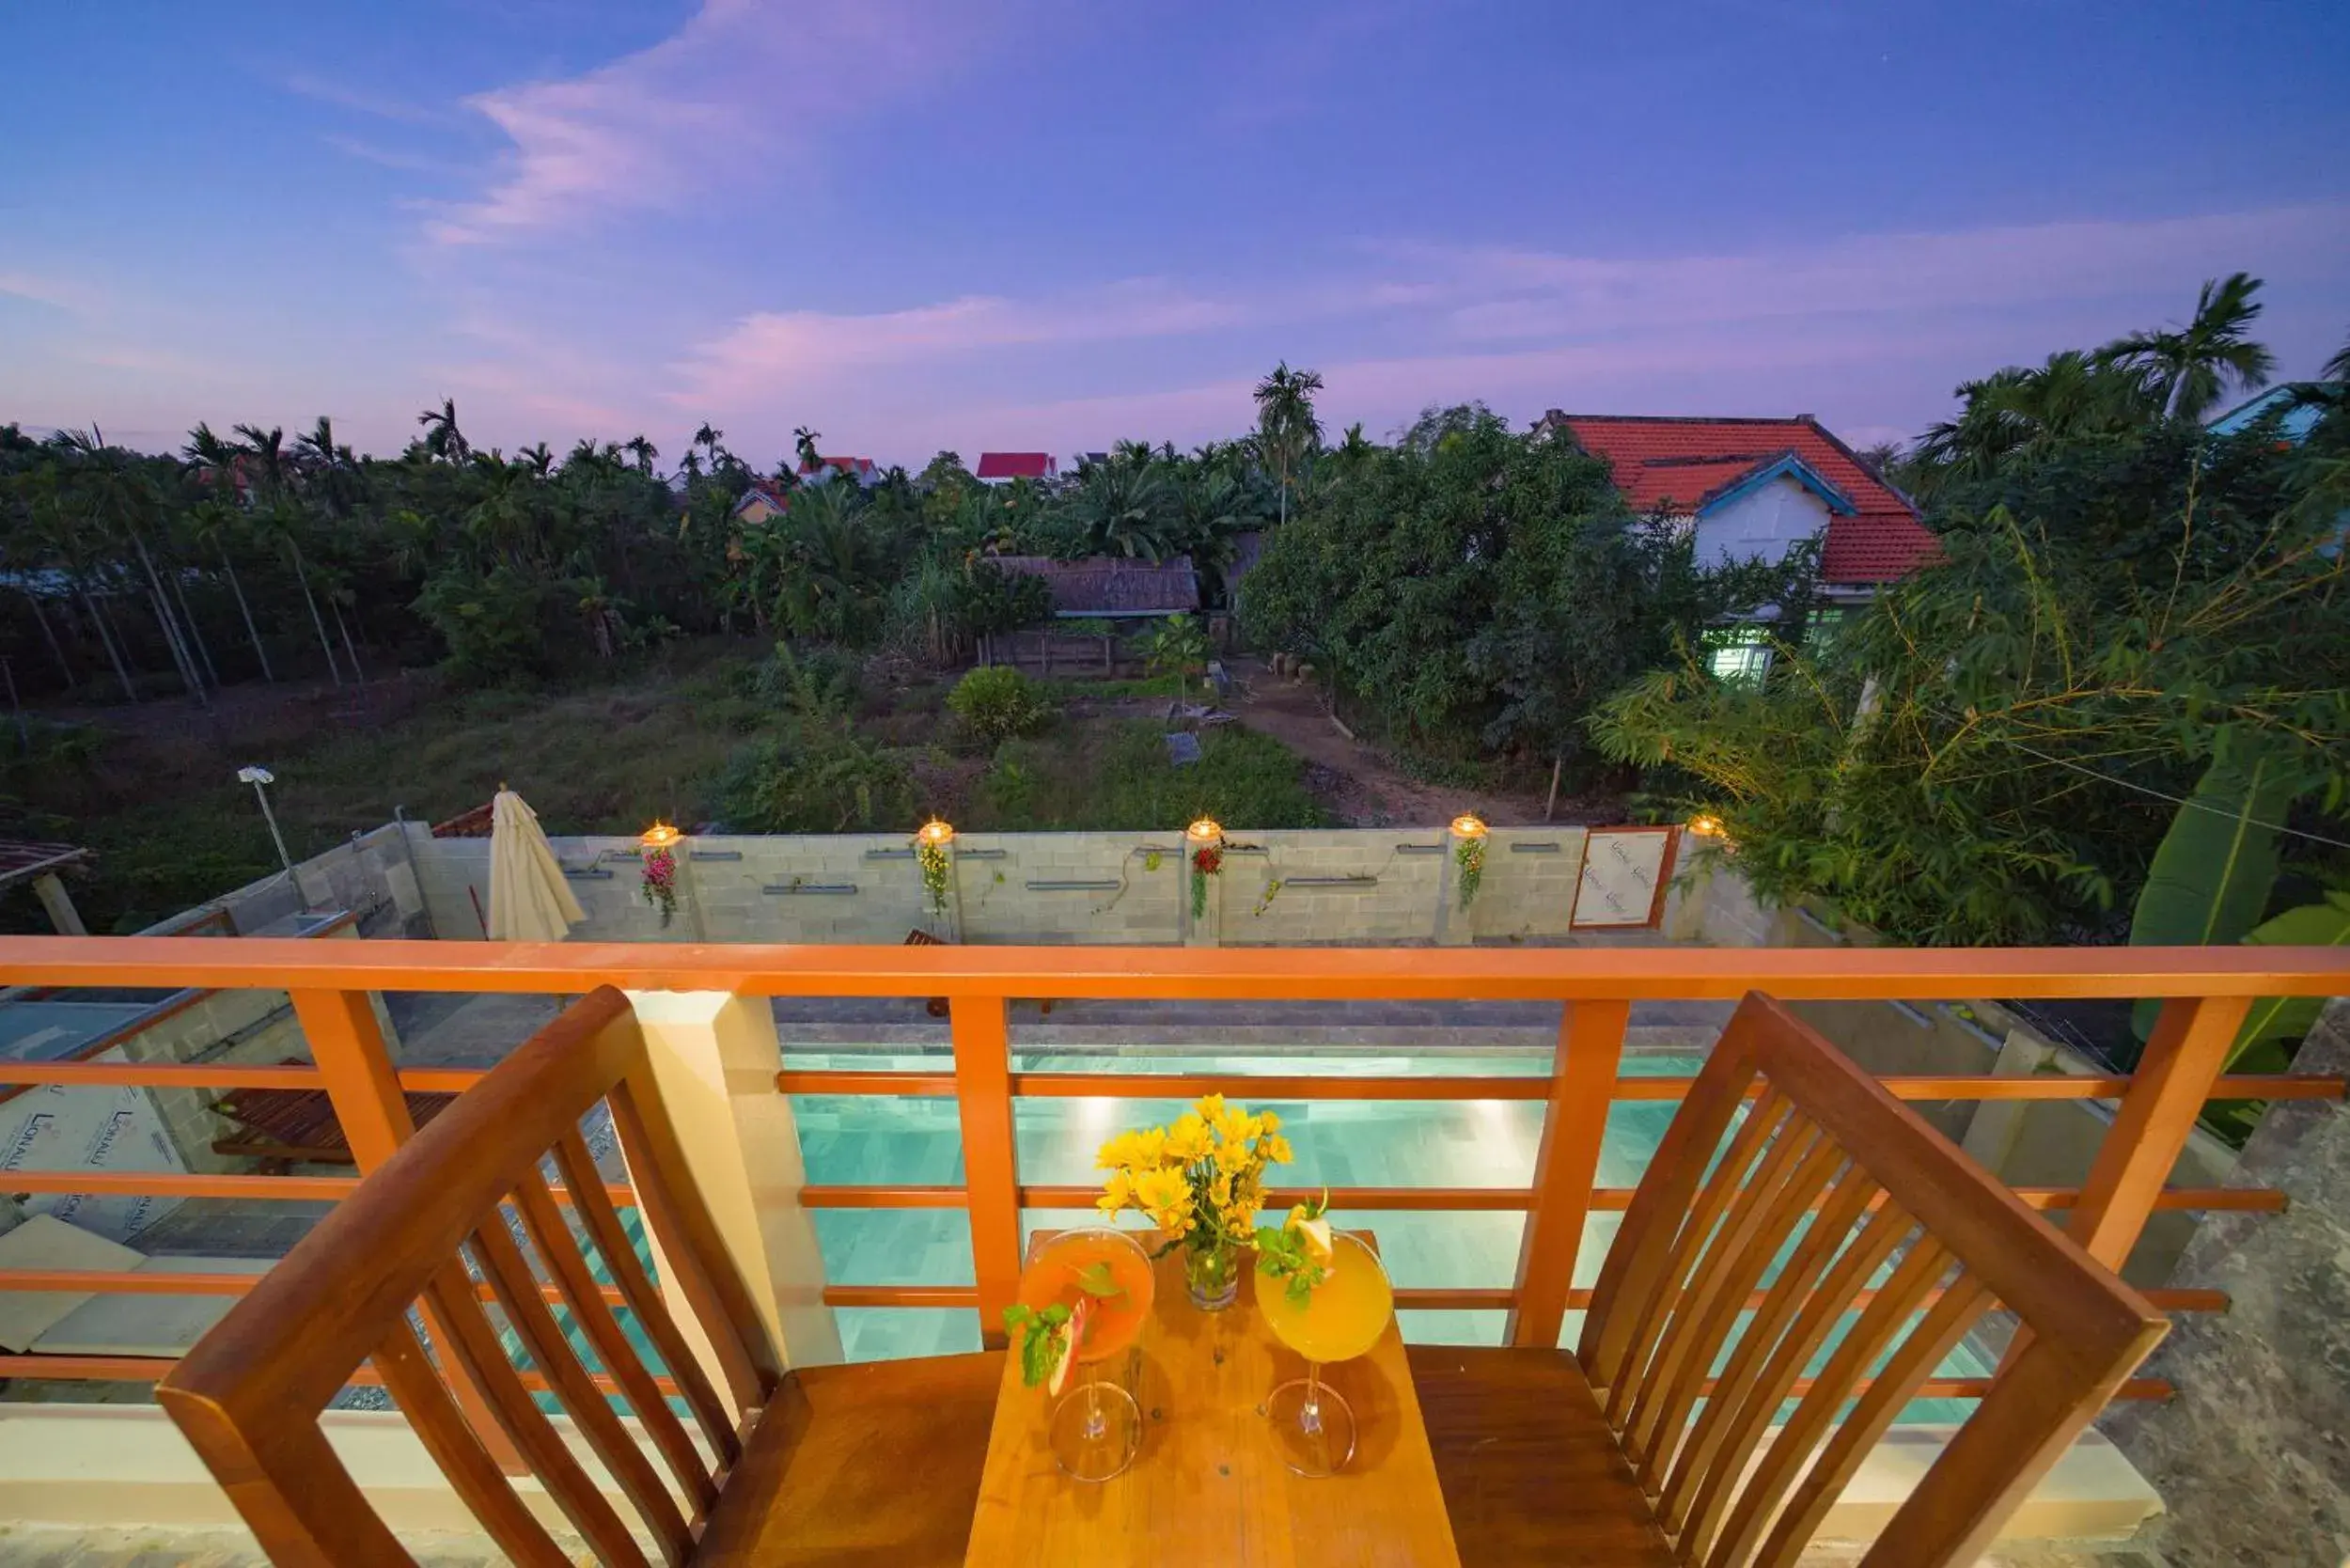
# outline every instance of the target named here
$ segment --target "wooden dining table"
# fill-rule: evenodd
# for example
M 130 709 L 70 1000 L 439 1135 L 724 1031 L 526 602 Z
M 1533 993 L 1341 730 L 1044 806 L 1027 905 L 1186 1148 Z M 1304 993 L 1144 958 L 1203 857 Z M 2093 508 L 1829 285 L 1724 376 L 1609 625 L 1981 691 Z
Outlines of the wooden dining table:
M 1153 1310 L 1133 1350 L 1085 1372 L 1134 1393 L 1143 1414 L 1142 1448 L 1130 1469 L 1103 1483 L 1075 1481 L 1058 1469 L 1047 1441 L 1052 1398 L 1022 1384 L 1018 1356 L 1006 1357 L 965 1565 L 1099 1568 L 1173 1562 L 1271 1568 L 1393 1564 L 1420 1568 L 1457 1568 L 1459 1560 L 1399 1327 L 1391 1319 L 1371 1355 L 1325 1368 L 1324 1381 L 1352 1405 L 1358 1426 L 1356 1450 L 1346 1466 L 1331 1478 L 1304 1479 L 1285 1466 L 1261 1403 L 1277 1384 L 1305 1374 L 1305 1361 L 1275 1338 L 1255 1305 L 1253 1272 L 1245 1268 L 1238 1300 L 1223 1312 L 1201 1312 L 1188 1299 L 1180 1250 L 1156 1261 Z

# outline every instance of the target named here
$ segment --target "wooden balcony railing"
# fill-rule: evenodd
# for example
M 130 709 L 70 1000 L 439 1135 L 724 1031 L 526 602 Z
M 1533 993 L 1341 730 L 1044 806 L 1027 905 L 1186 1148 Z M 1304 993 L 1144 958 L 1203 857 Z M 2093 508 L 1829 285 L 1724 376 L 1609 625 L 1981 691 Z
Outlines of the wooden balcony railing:
M 402 1090 L 464 1090 L 480 1072 L 394 1069 L 366 995 L 382 991 L 578 994 L 597 985 L 747 996 L 944 996 L 949 1001 L 952 1073 L 777 1071 L 778 1092 L 950 1096 L 957 1102 L 966 1178 L 962 1185 L 807 1185 L 799 1201 L 815 1209 L 964 1208 L 971 1219 L 973 1286 L 828 1285 L 822 1299 L 834 1307 L 976 1308 L 989 1341 L 1017 1280 L 1021 1209 L 1089 1205 L 1094 1189 L 1023 1183 L 1015 1152 L 1012 1105 L 1018 1097 L 1167 1098 L 1229 1090 L 1255 1100 L 1542 1100 L 1547 1113 L 1528 1187 L 1336 1187 L 1330 1200 L 1342 1210 L 1522 1211 L 1528 1215 L 1515 1278 L 1506 1289 L 1400 1289 L 1400 1308 L 1506 1309 L 1512 1343 L 1556 1345 L 1565 1313 L 1589 1302 L 1573 1282 L 1589 1213 L 1622 1209 L 1631 1190 L 1596 1184 L 1609 1104 L 1679 1099 L 1692 1079 L 1623 1074 L 1624 1035 L 1635 1001 L 1732 998 L 1757 989 L 1787 1000 L 2160 997 L 2161 1019 L 2136 1072 L 2126 1076 L 1919 1076 L 1884 1079 L 1895 1095 L 1919 1100 L 2110 1100 L 2118 1108 L 2080 1187 L 2017 1189 L 2029 1202 L 2059 1212 L 2093 1257 L 2118 1268 L 2154 1211 L 2282 1209 L 2283 1195 L 2266 1188 L 2170 1188 L 2166 1183 L 2206 1101 L 2342 1098 L 2342 1078 L 2297 1074 L 2222 1076 L 2220 1067 L 2255 997 L 2350 995 L 2350 955 L 2337 949 L 1220 949 L 581 945 L 59 937 L 0 939 L 0 984 L 262 987 L 290 992 L 316 1067 L 0 1062 L 0 1084 L 324 1088 L 365 1173 L 410 1135 Z M 1013 1072 L 1006 1007 L 1014 996 L 1060 998 L 1541 1000 L 1560 1004 L 1559 1048 L 1548 1076 L 1222 1075 Z M 341 1199 L 357 1177 L 12 1173 L 0 1177 L 0 1190 L 274 1200 Z M 0 1270 L 0 1290 L 235 1294 L 252 1287 L 249 1276 Z M 150 1380 L 172 1363 L 155 1358 L 0 1355 L 0 1376 Z M 2171 1312 L 2225 1309 L 2220 1292 L 2151 1291 Z M 1974 1396 L 1987 1380 L 1950 1378 L 1928 1385 L 1928 1396 Z M 2139 1378 L 2123 1397 L 2161 1397 L 2165 1385 Z

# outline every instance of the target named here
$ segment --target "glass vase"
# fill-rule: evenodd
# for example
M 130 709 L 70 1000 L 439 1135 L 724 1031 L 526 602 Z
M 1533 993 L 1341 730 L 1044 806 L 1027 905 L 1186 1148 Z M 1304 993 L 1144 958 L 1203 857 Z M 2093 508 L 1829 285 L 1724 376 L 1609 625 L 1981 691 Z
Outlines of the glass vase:
M 1239 1284 L 1238 1250 L 1230 1241 L 1219 1241 L 1205 1246 L 1186 1247 L 1184 1261 L 1186 1284 L 1191 1303 L 1201 1311 L 1214 1312 L 1227 1309 L 1236 1299 Z

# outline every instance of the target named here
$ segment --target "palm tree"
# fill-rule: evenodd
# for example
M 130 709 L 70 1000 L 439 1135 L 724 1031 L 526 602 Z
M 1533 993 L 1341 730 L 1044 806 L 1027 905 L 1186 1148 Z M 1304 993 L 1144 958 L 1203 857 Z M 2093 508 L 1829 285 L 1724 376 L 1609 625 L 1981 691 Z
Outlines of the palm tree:
M 1260 410 L 1259 442 L 1266 458 L 1277 469 L 1280 490 L 1280 520 L 1284 525 L 1291 471 L 1303 455 L 1321 443 L 1323 431 L 1312 405 L 1312 396 L 1323 389 L 1323 380 L 1317 372 L 1307 370 L 1292 371 L 1284 361 L 1255 388 L 1254 399 Z
M 428 455 L 453 463 L 462 463 L 470 457 L 472 449 L 459 428 L 453 399 L 445 398 L 441 410 L 426 410 L 419 414 L 416 421 L 425 431 L 424 445 Z
M 822 435 L 808 427 L 804 426 L 794 429 L 795 447 L 802 472 L 813 477 L 821 473 L 822 465 L 819 444 Z
M 2338 382 L 2350 382 L 2350 338 L 2345 338 L 2344 347 L 2325 364 L 2322 370 L 2323 379 Z
M 2206 279 L 2201 289 L 2193 317 L 2183 328 L 2129 335 L 2107 345 L 2097 356 L 2106 363 L 2135 370 L 2147 378 L 2150 388 L 2161 392 L 2164 416 L 2172 418 L 2198 418 L 2214 404 L 2232 383 L 2239 391 L 2253 391 L 2265 384 L 2274 368 L 2274 356 L 2265 347 L 2250 339 L 2248 332 L 2265 307 L 2254 298 L 2263 282 L 2240 271 L 2222 280 Z
M 654 463 L 659 454 L 657 447 L 641 432 L 623 445 L 623 449 L 634 457 L 637 470 L 641 475 L 650 476 L 653 471 Z
M 284 546 L 291 561 L 334 683 L 338 687 L 344 683 L 308 575 L 299 539 L 302 519 L 301 508 L 290 490 L 282 428 L 273 427 L 265 431 L 256 426 L 240 424 L 235 429 L 264 502 L 256 520 Z M 453 403 L 448 405 L 449 431 L 455 431 Z
M 227 546 L 240 531 L 240 516 L 234 505 L 212 497 L 193 508 L 188 517 L 193 535 L 199 545 L 210 545 L 221 562 L 265 679 L 274 684 L 276 680 Z

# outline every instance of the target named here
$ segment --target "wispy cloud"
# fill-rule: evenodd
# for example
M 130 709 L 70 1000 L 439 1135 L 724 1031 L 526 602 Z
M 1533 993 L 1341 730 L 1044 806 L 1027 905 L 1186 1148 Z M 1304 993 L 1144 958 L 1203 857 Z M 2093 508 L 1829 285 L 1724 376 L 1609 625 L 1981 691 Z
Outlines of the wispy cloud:
M 299 71 L 284 79 L 284 86 L 293 94 L 342 110 L 372 118 L 418 126 L 446 127 L 455 123 L 458 118 L 451 108 L 418 102 L 397 95 L 351 85 Z
M 449 160 L 395 148 L 387 148 L 369 141 L 338 133 L 329 133 L 322 138 L 327 145 L 347 155 L 382 167 L 445 178 L 459 178 L 466 172 L 462 166 Z
M 474 96 L 467 103 L 503 132 L 512 145 L 482 196 L 451 210 L 427 227 L 430 237 L 445 244 L 481 243 L 615 212 L 670 207 L 781 162 L 808 157 L 817 133 L 829 123 L 873 110 L 973 52 L 981 39 L 982 21 L 946 0 L 705 0 L 699 11 L 671 38 L 579 77 L 515 86 Z
M 106 303 L 100 291 L 86 284 L 69 278 L 27 272 L 0 270 L 0 294 L 74 314 L 96 314 Z
M 1233 287 L 1157 278 L 1035 298 L 964 297 L 863 315 L 774 309 L 739 319 L 670 367 L 664 400 L 751 426 L 825 408 L 870 448 L 915 451 L 984 439 L 1061 447 L 1134 433 L 1195 440 L 1247 422 L 1249 378 L 1277 355 L 1306 356 L 1326 376 L 1329 416 L 1386 431 L 1428 403 L 1482 398 L 1517 416 L 1557 405 L 1630 412 L 1820 413 L 1864 440 L 1924 423 L 1958 379 L 2067 344 L 2092 343 L 2185 307 L 2199 278 L 2248 264 L 2282 296 L 2299 281 L 2345 280 L 2350 206 L 2319 204 L 2239 213 L 1831 237 L 1807 246 L 1692 256 L 1600 257 L 1524 248 L 1385 243 L 1329 271 Z M 1201 373 L 1170 384 L 1127 368 L 1145 357 L 1102 351 L 1142 337 L 1185 344 L 1148 361 L 1190 364 Z
M 1160 279 L 1134 279 L 1057 298 L 1026 301 L 972 296 L 885 313 L 835 314 L 808 311 L 760 312 L 744 318 L 718 337 L 698 346 L 676 369 L 680 379 L 668 400 L 685 407 L 732 406 L 763 395 L 785 395 L 811 389 L 848 368 L 935 362 L 1013 346 L 1084 343 L 1193 334 L 1233 323 L 1241 314 L 1233 304 L 1185 292 Z

